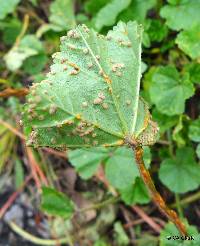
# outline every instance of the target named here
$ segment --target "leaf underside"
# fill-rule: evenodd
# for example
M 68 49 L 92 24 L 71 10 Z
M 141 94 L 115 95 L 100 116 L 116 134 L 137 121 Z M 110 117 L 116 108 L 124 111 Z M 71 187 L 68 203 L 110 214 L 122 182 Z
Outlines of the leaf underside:
M 101 35 L 83 25 L 79 26 L 75 29 L 68 32 L 67 36 L 61 37 L 61 42 L 60 51 L 53 55 L 53 64 L 45 80 L 32 86 L 25 105 L 23 118 L 25 127 L 25 132 L 29 137 L 28 144 L 36 146 L 48 146 L 58 148 L 72 147 L 109 146 L 114 146 L 123 145 L 129 143 L 148 145 L 155 143 L 158 130 L 156 125 L 152 120 L 146 104 L 143 99 L 139 97 L 139 93 L 141 73 L 141 42 L 142 28 L 135 22 L 129 22 L 127 25 L 121 22 L 113 30 L 108 32 L 107 36 Z

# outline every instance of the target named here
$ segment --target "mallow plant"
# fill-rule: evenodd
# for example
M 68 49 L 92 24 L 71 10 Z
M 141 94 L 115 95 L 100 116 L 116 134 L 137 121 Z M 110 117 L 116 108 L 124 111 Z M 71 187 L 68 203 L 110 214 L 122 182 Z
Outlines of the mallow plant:
M 141 57 L 141 53 L 142 27 L 135 22 L 129 22 L 126 24 L 120 21 L 105 37 L 84 25 L 77 26 L 75 29 L 68 31 L 66 36 L 61 37 L 61 41 L 60 52 L 53 54 L 53 64 L 50 68 L 50 72 L 46 75 L 46 79 L 39 83 L 35 83 L 31 86 L 27 101 L 24 107 L 23 120 L 25 133 L 28 139 L 26 144 L 36 147 L 45 146 L 58 149 L 75 148 L 110 147 L 118 147 L 127 146 L 133 150 L 135 160 L 141 176 L 153 200 L 160 210 L 168 219 L 174 223 L 182 235 L 187 235 L 185 226 L 178 217 L 175 211 L 168 208 L 160 194 L 157 191 L 143 160 L 143 146 L 153 145 L 159 137 L 159 130 L 155 121 L 153 121 L 146 102 L 140 95 L 140 85 L 142 64 Z

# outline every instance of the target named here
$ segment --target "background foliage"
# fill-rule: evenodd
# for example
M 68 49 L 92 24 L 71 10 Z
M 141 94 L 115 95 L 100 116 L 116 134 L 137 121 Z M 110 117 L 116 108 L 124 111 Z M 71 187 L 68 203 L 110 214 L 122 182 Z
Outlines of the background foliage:
M 32 210 L 34 219 L 39 212 L 41 218 L 39 224 L 45 224 L 48 238 L 65 238 L 69 244 L 104 246 L 115 245 L 200 245 L 198 235 L 200 211 L 198 207 L 200 195 L 199 187 L 200 183 L 200 120 L 199 116 L 200 76 L 200 0 L 170 0 L 166 1 L 158 0 L 98 0 L 56 0 L 52 1 L 26 0 L 0 0 L 0 145 L 0 164 L 1 180 L 0 203 L 2 208 L 7 204 L 12 208 L 18 200 L 10 202 L 5 198 L 5 193 L 11 195 L 11 191 L 16 190 L 19 197 L 26 196 L 26 200 L 33 202 Z M 141 94 L 150 105 L 154 121 L 157 121 L 160 128 L 160 138 L 152 148 L 145 148 L 145 164 L 150 170 L 158 189 L 170 205 L 178 210 L 179 215 L 187 220 L 189 230 L 195 238 L 195 242 L 170 241 L 165 238 L 170 235 L 179 235 L 176 230 L 157 210 L 151 202 L 134 163 L 132 152 L 126 148 L 104 148 L 78 149 L 64 153 L 49 149 L 33 149 L 25 147 L 23 130 L 19 123 L 27 87 L 42 80 L 52 61 L 51 55 L 59 50 L 60 37 L 77 24 L 83 23 L 101 33 L 106 34 L 120 20 L 127 22 L 134 19 L 144 27 L 143 41 Z M 8 226 L 7 235 L 13 229 L 11 219 L 2 220 Z M 28 226 L 24 225 L 24 229 L 42 238 L 43 234 L 36 230 L 32 232 Z M 28 182 L 27 188 L 22 191 L 22 186 Z M 50 186 L 55 188 L 40 188 L 43 186 Z M 0 233 L 3 237 L 4 231 L 0 229 Z M 0 218 L 4 215 L 1 209 Z M 30 176 L 31 182 L 26 180 Z

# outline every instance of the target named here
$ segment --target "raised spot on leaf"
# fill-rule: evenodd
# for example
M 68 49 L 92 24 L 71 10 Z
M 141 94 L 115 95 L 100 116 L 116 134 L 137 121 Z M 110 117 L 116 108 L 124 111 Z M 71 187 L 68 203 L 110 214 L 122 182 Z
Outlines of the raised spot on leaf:
M 80 36 L 76 30 L 71 30 L 69 31 L 68 31 L 67 35 L 69 38 L 73 38 L 77 39 L 81 37 Z
M 102 103 L 102 99 L 98 97 L 99 98 L 94 99 L 93 104 L 97 105 L 95 104 L 101 104 Z
M 64 67 L 63 67 L 64 72 L 65 71 L 69 68 L 65 65 Z
M 88 65 L 88 69 L 89 68 L 93 67 L 93 63 L 88 63 L 87 67 Z
M 51 140 L 50 140 L 52 144 L 56 144 L 56 139 L 55 138 L 51 138 Z
M 100 60 L 100 56 L 98 55 L 96 55 L 96 59 L 99 60 Z
M 69 75 L 76 75 L 80 72 L 77 70 L 74 70 L 70 71 Z
M 89 106 L 88 105 L 88 103 L 86 102 L 82 102 L 82 106 L 85 107 Z
M 83 51 L 84 54 L 88 54 L 89 52 L 90 51 L 86 48 L 84 48 Z
M 67 44 L 68 48 L 72 50 L 75 50 L 76 48 L 76 46 L 72 44 Z
M 50 104 L 49 113 L 50 114 L 55 114 L 57 110 L 57 106 L 53 104 L 51 106 Z
M 126 104 L 129 106 L 131 104 L 131 100 L 126 100 Z
M 74 117 L 76 117 L 76 119 L 81 120 L 81 116 L 82 115 L 78 114 Z
M 103 103 L 102 105 L 103 109 L 108 109 L 108 104 L 107 103 Z

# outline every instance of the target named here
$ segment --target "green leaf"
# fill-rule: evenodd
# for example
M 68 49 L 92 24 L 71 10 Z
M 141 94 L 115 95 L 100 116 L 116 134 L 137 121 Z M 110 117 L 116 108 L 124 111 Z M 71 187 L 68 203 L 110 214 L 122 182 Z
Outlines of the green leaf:
M 83 179 L 87 179 L 91 177 L 97 172 L 98 166 L 102 163 L 109 165 L 108 172 L 111 172 L 108 176 L 110 175 L 112 180 L 112 169 L 117 170 L 117 167 L 120 166 L 120 171 L 122 168 L 121 164 L 123 161 L 123 165 L 128 166 L 131 173 L 130 180 L 129 178 L 128 185 L 133 184 L 136 176 L 139 176 L 133 156 L 132 150 L 125 147 L 118 148 L 116 149 L 112 148 L 98 147 L 94 147 L 92 148 L 72 150 L 68 152 L 68 156 L 69 160 L 79 174 Z M 150 151 L 148 147 L 144 147 L 144 159 L 147 166 L 149 166 L 151 160 L 151 156 Z M 121 173 L 121 179 L 126 179 L 126 174 L 124 171 L 124 177 Z
M 48 187 L 43 187 L 42 190 L 42 199 L 41 208 L 42 210 L 50 215 L 63 217 L 63 218 L 67 219 L 67 218 L 71 217 L 74 211 L 74 206 L 72 202 L 67 196 L 60 192 L 59 192 L 52 188 Z
M 150 25 L 147 31 L 148 34 L 151 41 L 156 42 L 160 42 L 166 37 L 168 33 L 168 29 L 166 25 L 163 24 L 160 20 L 154 19 L 150 19 L 149 22 L 150 20 Z
M 45 53 L 40 53 L 40 54 L 27 58 L 25 63 L 23 65 L 23 70 L 27 73 L 33 75 L 37 74 L 41 72 L 45 66 L 47 62 L 47 57 Z
M 184 115 L 180 115 L 178 122 L 173 131 L 172 136 L 173 140 L 177 142 L 178 147 L 182 147 L 186 145 L 187 133 L 186 123 L 188 126 L 189 118 L 188 116 L 183 114 Z
M 3 32 L 3 42 L 8 45 L 12 45 L 15 41 L 21 30 L 22 24 L 19 20 L 15 18 L 12 18 L 7 20 L 7 18 L 4 22 L 0 22 L 0 30 L 4 31 Z
M 190 79 L 193 83 L 200 84 L 200 64 L 198 63 L 193 63 L 195 62 L 186 64 L 185 68 L 184 66 L 185 72 L 188 72 L 190 75 Z
M 105 171 L 106 177 L 109 181 L 111 185 L 120 190 L 125 189 L 129 187 L 134 184 L 135 180 L 139 175 L 139 174 L 135 160 L 133 157 L 133 154 L 131 150 L 125 147 L 120 147 L 122 148 L 117 148 L 117 149 L 111 157 L 107 160 L 106 165 Z M 144 161 L 147 168 L 149 167 L 151 159 L 151 156 L 150 151 L 148 147 L 144 147 Z
M 200 144 L 198 144 L 196 149 L 196 153 L 199 159 L 200 159 Z
M 74 12 L 73 1 L 69 0 L 56 0 L 52 2 L 50 6 L 50 14 L 49 19 L 52 25 L 49 27 L 56 31 L 60 31 L 72 28 L 75 26 L 75 19 Z
M 43 47 L 41 42 L 33 35 L 25 35 L 19 44 L 20 45 L 15 46 L 6 54 L 4 58 L 7 66 L 11 71 L 14 71 L 20 68 L 25 60 L 30 57 L 33 56 L 34 56 L 42 52 L 43 52 Z
M 100 148 L 96 148 L 82 149 L 72 150 L 68 152 L 68 156 L 69 160 L 71 163 L 76 169 L 76 170 L 83 179 L 87 179 L 93 176 L 97 170 L 100 163 L 105 159 L 109 157 L 109 150 L 103 147 L 98 147 Z
M 20 1 L 21 0 L 0 0 L 0 20 L 4 19 L 8 14 L 13 12 Z
M 170 222 L 166 224 L 164 229 L 161 231 L 160 238 L 160 246 L 196 246 L 200 244 L 200 239 L 197 228 L 196 227 L 186 224 L 188 235 L 189 236 L 191 236 L 195 239 L 193 240 L 183 240 L 180 238 L 181 236 L 178 230 L 174 224 Z M 178 237 L 179 235 L 179 240 L 175 240 L 177 235 Z M 173 238 L 174 235 L 174 240 Z
M 189 137 L 192 141 L 196 142 L 200 142 L 200 118 L 197 119 L 191 122 L 190 126 L 189 127 Z
M 95 25 L 95 27 L 97 30 L 101 30 L 103 26 L 111 26 L 114 24 L 115 24 L 118 14 L 128 7 L 131 2 L 131 0 L 125 0 L 121 1 L 117 0 L 113 0 L 107 4 L 101 9 L 100 10 L 95 17 L 94 21 Z
M 197 59 L 200 58 L 200 25 L 198 25 L 189 30 L 181 31 L 178 35 L 176 39 L 176 42 L 179 48 L 189 56 L 193 59 Z
M 97 0 L 99 1 L 93 0 L 87 0 L 89 1 L 85 2 L 84 7 L 85 11 L 90 14 L 93 15 L 95 14 L 102 8 L 107 4 L 112 1 L 110 0 Z
M 32 86 L 28 98 L 28 102 L 25 106 L 24 122 L 25 126 L 25 132 L 29 137 L 29 144 L 36 146 L 50 146 L 59 148 L 72 147 L 70 148 L 101 146 L 116 146 L 125 145 L 130 142 L 135 141 L 140 144 L 145 145 L 151 145 L 156 141 L 158 129 L 156 124 L 152 122 L 148 108 L 143 99 L 139 99 L 139 94 L 141 70 L 141 28 L 134 22 L 130 22 L 126 25 L 121 22 L 108 33 L 107 37 L 102 36 L 84 26 L 79 26 L 74 30 L 69 31 L 67 36 L 61 38 L 61 51 L 53 55 L 54 63 L 51 67 L 51 72 L 47 74 L 47 79 Z
M 16 189 L 18 189 L 23 185 L 24 179 L 24 170 L 22 164 L 22 162 L 18 159 L 16 159 L 15 168 L 15 185 Z
M 200 166 L 195 162 L 193 149 L 189 147 L 183 147 L 185 148 L 177 149 L 176 155 L 174 159 L 169 158 L 162 161 L 160 170 L 159 171 L 159 177 L 163 184 L 167 186 L 171 191 L 178 193 L 184 193 L 195 189 L 199 186 L 200 182 Z
M 118 19 L 123 21 L 126 22 L 132 20 L 134 21 L 135 20 L 139 23 L 144 23 L 144 21 L 148 11 L 153 8 L 156 4 L 156 0 L 148 0 L 144 1 L 138 0 L 132 0 L 131 5 L 125 10 L 120 14 Z
M 156 106 L 158 111 L 162 113 L 170 116 L 174 115 L 181 114 L 184 112 L 185 106 L 185 100 L 192 96 L 194 93 L 194 89 L 193 85 L 189 80 L 189 75 L 185 73 L 184 77 L 180 77 L 180 76 L 177 70 L 174 66 L 167 66 L 163 67 L 158 67 L 154 73 L 152 79 L 152 81 L 151 86 L 149 91 L 150 93 L 151 100 Z
M 114 223 L 114 236 L 116 244 L 117 245 L 124 246 L 129 244 L 129 238 L 126 233 L 120 221 L 118 221 Z
M 178 116 L 168 116 L 160 113 L 158 110 L 154 109 L 152 113 L 152 116 L 153 118 L 157 123 L 159 127 L 160 132 L 161 134 L 165 132 L 169 129 L 174 126 L 178 123 Z
M 135 180 L 135 183 L 131 185 L 126 187 L 125 189 L 121 189 L 119 190 L 121 195 L 122 200 L 128 205 L 132 205 L 137 203 L 138 204 L 147 204 L 150 200 L 150 198 L 147 190 L 144 184 L 144 183 L 141 178 L 137 177 Z
M 160 14 L 161 16 L 162 17 L 166 19 L 166 23 L 171 29 L 179 31 L 179 30 L 184 29 L 189 30 L 195 25 L 196 25 L 200 24 L 200 17 L 199 13 L 200 9 L 200 1 L 198 0 L 181 0 L 179 1 L 178 1 L 177 5 L 167 5 L 161 8 Z

